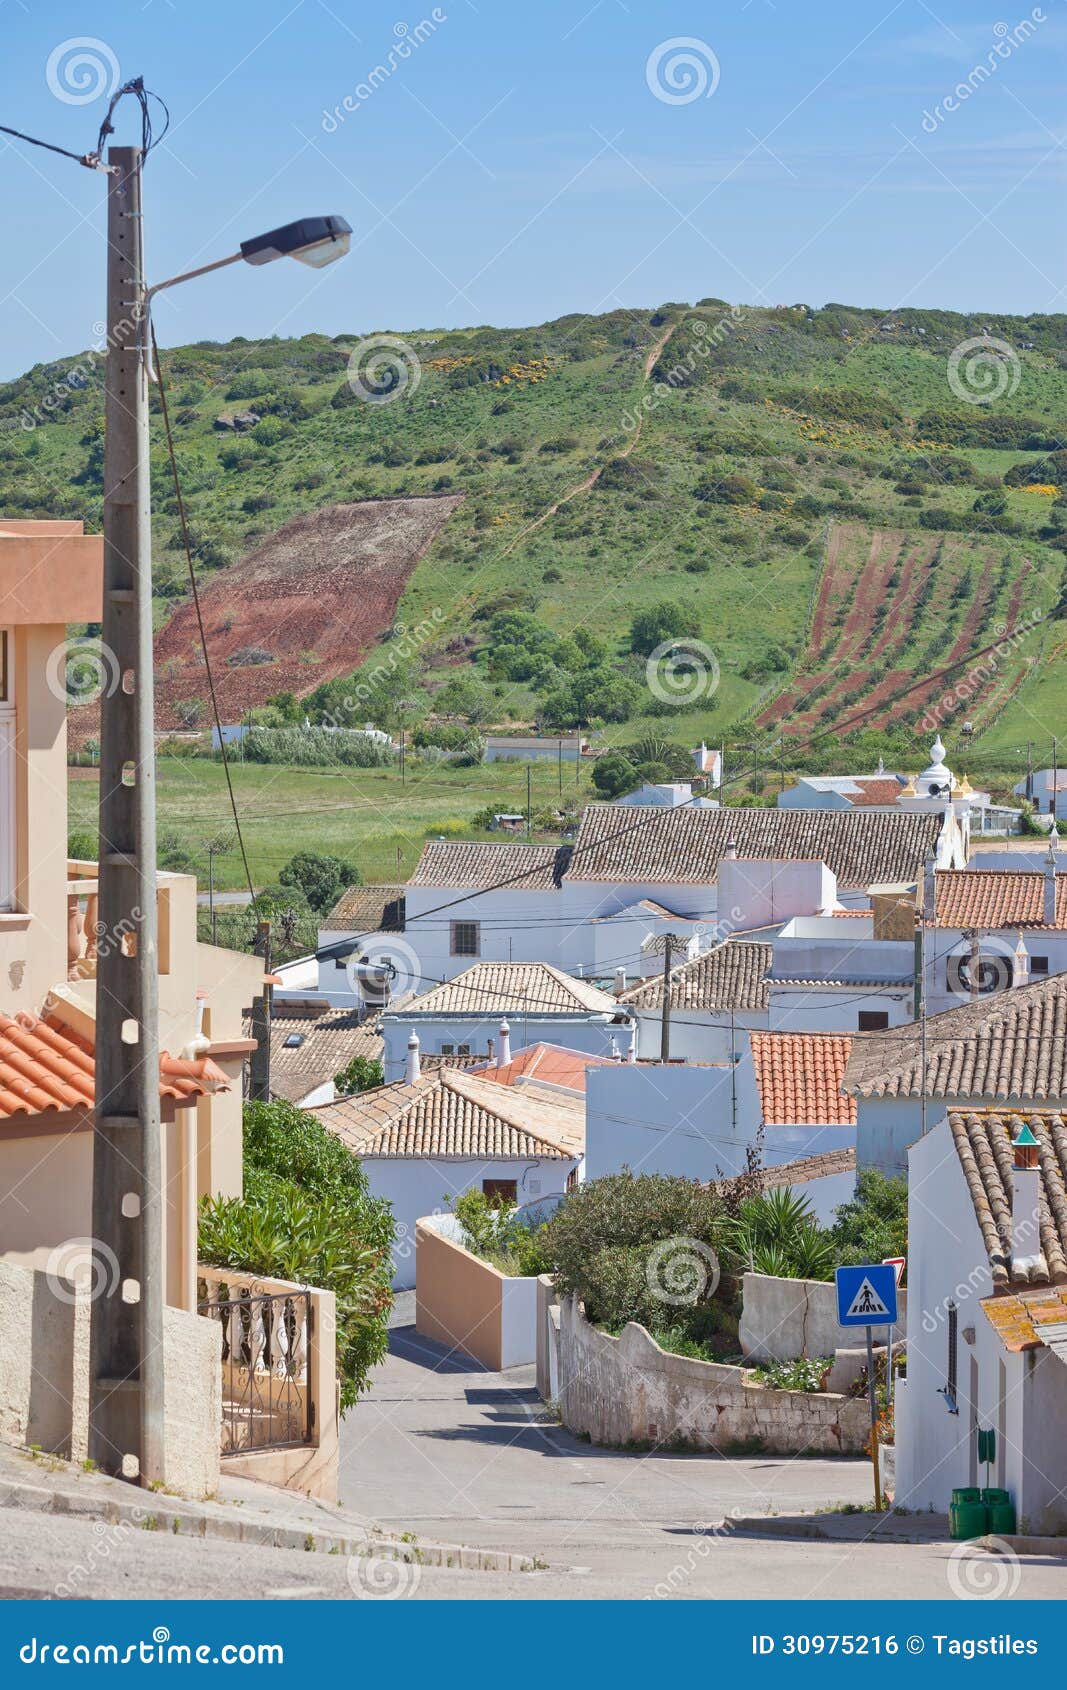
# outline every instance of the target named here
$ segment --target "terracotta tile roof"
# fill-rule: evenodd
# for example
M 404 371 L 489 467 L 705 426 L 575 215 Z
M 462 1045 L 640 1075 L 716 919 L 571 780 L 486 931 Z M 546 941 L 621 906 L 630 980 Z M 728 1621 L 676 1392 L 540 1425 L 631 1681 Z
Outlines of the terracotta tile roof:
M 780 1185 L 796 1185 L 843 1172 L 854 1171 L 856 1166 L 856 1151 L 854 1145 L 835 1150 L 817 1153 L 785 1163 L 765 1167 L 760 1171 L 763 1189 L 768 1190 Z
M 926 1095 L 934 1098 L 1047 1100 L 1067 1096 L 1067 975 L 1060 974 L 1004 991 L 927 1018 Z M 868 1097 L 918 1097 L 922 1095 L 920 1023 L 913 1022 L 887 1031 L 855 1034 L 844 1086 L 852 1094 Z
M 95 1053 L 93 1044 L 52 1016 L 38 1018 L 22 1013 L 15 1019 L 0 1015 L 0 1117 L 91 1108 L 94 1101 Z M 162 1052 L 160 1095 L 183 1103 L 202 1095 L 230 1089 L 227 1076 L 211 1058 L 181 1059 Z
M 938 872 L 935 876 L 936 896 L 936 925 L 941 928 L 962 929 L 972 927 L 984 929 L 1044 927 L 1044 875 L 1040 872 L 969 869 Z M 1067 929 L 1067 874 L 1057 874 L 1056 928 Z
M 842 889 L 865 888 L 873 883 L 915 881 L 921 876 L 927 851 L 935 849 L 942 825 L 941 814 L 813 810 L 636 808 L 626 811 L 608 805 L 585 808 L 566 875 L 568 881 L 617 881 L 653 884 L 711 884 L 730 841 L 735 841 L 738 857 L 824 861 Z
M 1067 1124 L 1061 1115 L 1042 1112 L 1018 1114 L 967 1111 L 949 1113 L 949 1125 L 988 1256 L 994 1287 L 1052 1283 L 1067 1285 Z M 1013 1157 L 1012 1140 L 1024 1121 L 1036 1139 L 1039 1176 L 1039 1239 L 1024 1242 L 1023 1251 L 1013 1256 L 1012 1215 Z
M 616 999 L 586 981 L 573 977 L 546 963 L 486 962 L 475 964 L 462 973 L 389 1013 L 406 1017 L 412 1014 L 519 1015 L 527 1011 L 539 1013 L 610 1013 L 617 1010 Z
M 443 1069 L 422 1078 L 413 1088 L 398 1082 L 355 1097 L 309 1111 L 361 1157 L 498 1160 L 527 1158 L 578 1159 L 584 1151 L 584 1101 L 532 1093 L 528 1088 L 500 1086 L 464 1072 Z
M 1067 1299 L 1061 1289 L 1050 1287 L 1043 1290 L 1015 1294 L 1009 1293 L 982 1299 L 980 1305 L 1005 1348 L 1014 1353 L 1045 1345 L 1056 1352 L 1062 1360 L 1067 1361 Z
M 517 889 L 550 890 L 558 888 L 570 854 L 570 846 L 537 845 L 505 842 L 429 841 L 425 845 L 408 885 L 414 888 L 482 890 L 498 882 L 513 882 Z
M 750 1037 L 764 1125 L 856 1125 L 857 1114 L 855 1099 L 843 1094 L 840 1087 L 853 1041 L 850 1036 L 809 1033 L 776 1033 L 752 1032 Z
M 277 1006 L 271 1022 L 271 1088 L 280 1096 L 295 1102 L 326 1081 L 359 1054 L 377 1062 L 382 1059 L 384 1044 L 380 1029 L 380 1015 L 374 1014 L 361 1022 L 357 1011 L 330 1010 L 313 1018 L 304 1013 L 288 1013 L 283 1000 Z M 254 1036 L 250 1019 L 245 1017 L 244 1027 L 248 1036 Z
M 765 976 L 772 963 L 772 946 L 768 943 L 729 939 L 704 954 L 672 970 L 670 977 L 670 1008 L 709 1011 L 731 1010 L 758 1011 L 768 1008 L 769 991 Z M 653 1010 L 663 1008 L 663 981 L 662 974 L 620 994 L 619 1002 L 630 1008 Z
M 468 1072 L 489 1083 L 513 1087 L 534 1081 L 538 1083 L 584 1093 L 586 1089 L 586 1071 L 591 1066 L 615 1066 L 614 1058 L 594 1055 L 543 1042 L 539 1042 L 517 1052 L 510 1063 L 500 1066 L 481 1068 L 468 1068 Z
M 895 804 L 900 796 L 903 783 L 892 777 L 855 777 L 855 784 L 859 789 L 858 793 L 846 795 L 854 807 Z
M 371 885 L 348 888 L 321 923 L 322 928 L 328 931 L 342 931 L 371 934 L 379 931 L 403 932 L 405 922 L 405 887 L 400 885 Z

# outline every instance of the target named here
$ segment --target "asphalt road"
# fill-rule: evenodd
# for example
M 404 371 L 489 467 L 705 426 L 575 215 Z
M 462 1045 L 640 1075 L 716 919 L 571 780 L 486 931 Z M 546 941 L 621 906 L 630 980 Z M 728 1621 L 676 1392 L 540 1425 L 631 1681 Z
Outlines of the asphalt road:
M 726 1535 L 715 1529 L 730 1513 L 801 1512 L 868 1497 L 869 1469 L 865 1461 L 622 1454 L 585 1445 L 546 1419 L 533 1388 L 531 1368 L 494 1375 L 420 1337 L 409 1326 L 393 1329 L 391 1355 L 376 1375 L 372 1392 L 344 1422 L 342 1432 L 342 1502 L 398 1534 L 525 1552 L 546 1563 L 542 1571 L 491 1573 L 255 1547 L 9 1508 L 0 1515 L 0 1597 L 178 1599 L 342 1600 L 595 1598 L 949 1598 L 960 1593 L 949 1544 L 842 1543 Z M 1013 1564 L 983 1556 L 965 1587 L 1026 1598 L 1060 1598 L 1067 1594 L 1067 1563 L 1035 1557 Z

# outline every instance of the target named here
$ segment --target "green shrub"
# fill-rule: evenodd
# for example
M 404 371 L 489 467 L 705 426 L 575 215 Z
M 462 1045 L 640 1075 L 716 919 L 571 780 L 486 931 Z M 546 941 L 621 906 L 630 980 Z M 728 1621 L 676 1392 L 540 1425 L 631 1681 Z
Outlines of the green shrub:
M 552 1270 L 545 1246 L 546 1228 L 544 1224 L 531 1225 L 505 1199 L 487 1197 L 483 1192 L 473 1189 L 449 1201 L 452 1211 L 462 1226 L 464 1246 L 506 1275 L 517 1277 L 535 1276 Z
M 545 1243 L 560 1294 L 580 1297 L 590 1320 L 616 1331 L 633 1319 L 651 1329 L 678 1324 L 690 1337 L 699 1338 L 713 1326 L 710 1310 L 719 1285 L 718 1260 L 729 1246 L 729 1230 L 721 1199 L 715 1191 L 685 1179 L 658 1175 L 636 1175 L 628 1170 L 583 1184 L 568 1194 L 546 1227 Z
M 357 1158 L 316 1120 L 287 1102 L 244 1106 L 244 1194 L 242 1199 L 207 1198 L 201 1205 L 198 1254 L 205 1263 L 331 1290 L 337 1298 L 337 1352 L 342 1408 L 349 1408 L 367 1386 L 370 1370 L 383 1359 L 387 1346 L 386 1322 L 392 1299 L 390 1283 L 395 1224 L 389 1205 L 370 1196 L 365 1174 Z
M 795 1196 L 788 1187 L 777 1187 L 743 1200 L 732 1224 L 735 1247 L 752 1271 L 782 1277 L 829 1280 L 837 1261 L 831 1234 L 817 1224 L 807 1198 Z
M 857 1172 L 855 1198 L 835 1209 L 835 1224 L 831 1235 L 837 1265 L 855 1265 L 881 1261 L 894 1256 L 907 1256 L 908 1189 L 906 1178 L 892 1178 L 874 1169 L 865 1169 Z

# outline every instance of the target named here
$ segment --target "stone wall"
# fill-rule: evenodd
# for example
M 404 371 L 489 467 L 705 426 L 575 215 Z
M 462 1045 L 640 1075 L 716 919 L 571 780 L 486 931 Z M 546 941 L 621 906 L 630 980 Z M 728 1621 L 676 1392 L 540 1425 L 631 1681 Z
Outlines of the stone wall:
M 852 1347 L 865 1342 L 863 1328 L 843 1328 L 838 1324 L 836 1290 L 833 1282 L 811 1281 L 748 1273 L 743 1275 L 743 1305 L 739 1336 L 743 1353 L 753 1361 L 790 1360 L 801 1357 L 832 1357 L 843 1344 Z M 898 1323 L 893 1329 L 893 1341 L 904 1340 L 906 1328 L 906 1291 L 898 1290 Z M 875 1330 L 876 1341 L 885 1343 L 888 1327 Z
M 90 1300 L 87 1291 L 61 1276 L 0 1261 L 0 1440 L 18 1447 L 34 1446 L 74 1461 L 88 1456 L 89 1345 Z M 166 1405 L 164 1482 L 167 1489 L 188 1497 L 203 1498 L 217 1491 L 220 1467 L 219 1432 L 221 1417 L 221 1329 L 217 1323 L 169 1306 L 164 1309 L 164 1361 Z
M 690 1359 L 664 1352 L 643 1326 L 631 1322 L 616 1339 L 589 1324 L 576 1300 L 568 1297 L 559 1306 L 558 1353 L 560 1410 L 564 1425 L 601 1445 L 658 1444 L 721 1452 L 757 1445 L 770 1454 L 862 1454 L 870 1430 L 866 1401 L 829 1394 L 773 1390 L 756 1382 L 748 1369 Z

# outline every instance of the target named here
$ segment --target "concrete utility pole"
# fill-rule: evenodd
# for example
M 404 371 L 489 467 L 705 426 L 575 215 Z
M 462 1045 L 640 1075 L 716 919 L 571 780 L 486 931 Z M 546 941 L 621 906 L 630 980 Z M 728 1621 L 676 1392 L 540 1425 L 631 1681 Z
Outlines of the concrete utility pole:
M 258 919 L 253 951 L 263 958 L 265 982 L 262 994 L 253 999 L 251 1017 L 251 1035 L 257 1042 L 249 1062 L 249 1097 L 251 1101 L 269 1103 L 271 1099 L 271 1051 L 270 1047 L 273 998 L 273 986 L 269 983 L 272 965 L 272 930 L 270 919 Z
M 89 1455 L 105 1473 L 138 1475 L 145 1486 L 164 1479 L 163 1315 L 164 1301 L 162 1154 L 160 1107 L 149 444 L 140 149 L 114 146 L 109 151 L 105 450 L 103 643 L 113 654 L 120 684 L 101 699 L 99 913 L 102 932 L 96 964 L 96 1048 L 92 1218 L 93 1248 L 104 1269 L 90 1315 Z
M 664 1063 L 669 1062 L 670 1038 L 670 981 L 672 948 L 680 942 L 674 933 L 668 932 L 663 937 L 664 957 L 662 1013 L 661 1018 L 661 1043 L 660 1060 Z

